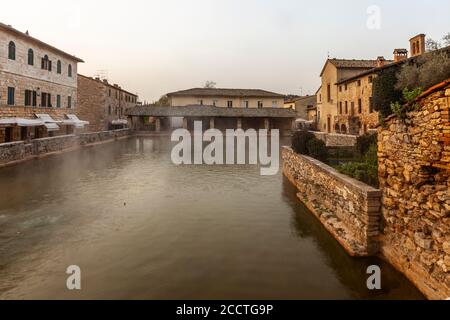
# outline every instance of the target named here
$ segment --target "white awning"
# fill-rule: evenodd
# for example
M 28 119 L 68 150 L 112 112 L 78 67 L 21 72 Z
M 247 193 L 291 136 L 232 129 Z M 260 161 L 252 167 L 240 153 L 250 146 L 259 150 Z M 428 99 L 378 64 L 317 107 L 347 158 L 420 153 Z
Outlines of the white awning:
M 111 121 L 111 124 L 114 125 L 127 125 L 128 123 L 129 122 L 125 119 L 118 119 Z
M 51 117 L 50 115 L 46 114 L 35 114 L 36 116 L 44 122 L 44 124 L 48 131 L 59 131 L 60 129 L 60 128 L 57 123 L 61 123 L 61 121 L 57 121 L 52 118 Z
M 42 126 L 44 125 L 44 121 L 40 119 L 35 119 L 15 118 L 1 118 L 0 121 L 0 125 L 16 125 L 22 127 L 27 127 Z
M 68 119 L 63 121 L 63 124 L 68 125 L 72 125 L 76 127 L 77 128 L 84 128 L 85 125 L 89 125 L 89 122 L 87 121 L 80 120 L 76 115 L 72 114 L 66 114 L 66 116 Z

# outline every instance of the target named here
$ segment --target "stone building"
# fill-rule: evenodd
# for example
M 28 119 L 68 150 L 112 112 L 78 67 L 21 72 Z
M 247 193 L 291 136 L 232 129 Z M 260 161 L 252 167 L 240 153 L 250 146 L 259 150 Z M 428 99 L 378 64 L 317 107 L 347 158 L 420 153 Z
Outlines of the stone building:
M 257 89 L 230 89 L 208 88 L 196 88 L 174 92 L 168 94 L 170 106 L 177 106 L 200 105 L 228 108 L 255 108 L 259 109 L 264 108 L 283 108 L 284 104 L 284 95 Z
M 30 139 L 69 133 L 75 129 L 73 125 L 62 125 L 63 120 L 67 124 L 67 115 L 73 114 L 77 108 L 77 63 L 84 62 L 76 57 L 31 36 L 27 32 L 23 33 L 7 25 L 0 23 L 0 117 L 1 121 L 0 130 L 0 143 L 5 142 Z M 43 121 L 44 125 L 29 120 L 37 118 L 36 114 L 45 114 L 55 121 L 51 123 Z
M 371 130 L 375 130 L 379 121 L 379 114 L 375 111 L 375 107 L 372 103 L 372 83 L 378 72 L 386 68 L 397 66 L 417 57 L 425 53 L 425 34 L 420 34 L 410 39 L 411 58 L 408 58 L 408 49 L 394 49 L 394 60 L 387 60 L 381 56 L 374 60 L 354 60 L 332 59 L 327 60 L 321 75 L 322 81 L 322 88 L 321 93 L 324 98 L 321 107 L 320 127 L 321 131 L 346 134 L 359 135 L 366 133 Z
M 328 59 L 325 64 L 320 75 L 322 83 L 320 93 L 321 100 L 320 107 L 320 114 L 318 126 L 321 131 L 329 133 L 336 133 L 334 123 L 338 114 L 338 97 L 339 95 L 337 83 L 361 73 L 373 69 L 376 65 L 376 60 L 358 60 L 336 59 Z
M 89 127 L 91 131 L 100 131 L 109 130 L 115 128 L 127 126 L 127 118 L 125 115 L 125 110 L 138 105 L 138 96 L 123 89 L 116 84 L 111 84 L 106 80 L 102 80 L 99 78 L 92 78 L 79 74 L 78 77 L 78 103 L 77 114 L 80 118 L 91 122 Z

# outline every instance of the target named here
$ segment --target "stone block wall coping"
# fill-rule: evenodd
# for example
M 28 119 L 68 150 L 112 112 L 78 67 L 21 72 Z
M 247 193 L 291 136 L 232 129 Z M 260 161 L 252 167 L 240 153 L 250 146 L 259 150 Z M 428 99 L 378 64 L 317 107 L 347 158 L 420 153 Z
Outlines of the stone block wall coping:
M 359 191 L 366 194 L 368 198 L 378 198 L 382 195 L 382 191 L 366 184 L 362 182 L 348 176 L 340 173 L 336 170 L 330 166 L 316 159 L 303 155 L 297 154 L 299 156 L 306 160 L 323 171 L 328 175 L 341 182 L 353 190 Z M 293 150 L 291 147 L 285 146 L 282 147 L 296 154 Z

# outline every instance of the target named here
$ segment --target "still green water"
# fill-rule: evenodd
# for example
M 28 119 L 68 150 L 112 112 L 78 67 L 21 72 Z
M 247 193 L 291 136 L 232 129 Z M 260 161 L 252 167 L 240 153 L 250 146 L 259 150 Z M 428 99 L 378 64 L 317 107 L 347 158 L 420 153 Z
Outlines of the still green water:
M 296 191 L 282 175 L 263 177 L 256 166 L 174 166 L 170 159 L 171 145 L 168 137 L 139 139 L 134 138 L 22 164 L 18 166 L 0 169 L 0 299 L 336 299 L 423 299 L 422 295 L 398 272 L 378 259 L 352 259 L 297 199 Z M 382 269 L 382 291 L 372 292 L 366 288 L 366 268 L 377 263 Z M 82 273 L 82 291 L 69 291 L 66 287 L 66 268 L 71 265 L 79 265 Z

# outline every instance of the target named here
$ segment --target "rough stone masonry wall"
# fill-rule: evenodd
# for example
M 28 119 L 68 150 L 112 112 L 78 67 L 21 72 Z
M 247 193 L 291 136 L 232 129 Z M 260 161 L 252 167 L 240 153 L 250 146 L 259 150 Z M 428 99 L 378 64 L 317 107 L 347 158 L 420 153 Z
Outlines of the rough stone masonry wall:
M 327 147 L 352 147 L 356 145 L 357 141 L 357 136 L 351 135 L 335 134 L 331 133 L 319 132 L 310 132 L 312 133 L 319 139 L 325 142 Z
M 338 172 L 320 161 L 296 153 L 290 148 L 284 147 L 282 151 L 284 175 L 300 190 L 298 196 L 317 217 L 331 234 L 335 237 L 352 256 L 367 256 L 376 254 L 379 248 L 377 239 L 379 235 L 381 215 L 380 211 L 381 203 L 381 191 L 373 188 Z
M 379 171 L 380 183 L 383 190 L 383 212 L 384 224 L 382 254 L 414 283 L 429 299 L 444 299 L 450 297 L 450 127 L 449 116 L 450 94 L 450 80 L 431 89 L 420 98 L 418 111 L 408 113 L 405 122 L 394 117 L 386 119 L 384 127 L 379 128 Z
M 0 144 L 0 167 L 8 165 L 11 165 L 39 157 L 62 152 L 74 150 L 80 147 L 92 145 L 98 143 L 112 141 L 130 136 L 130 130 L 126 129 L 112 131 L 73 135 L 68 135 L 32 140 L 28 143 L 24 141 Z

